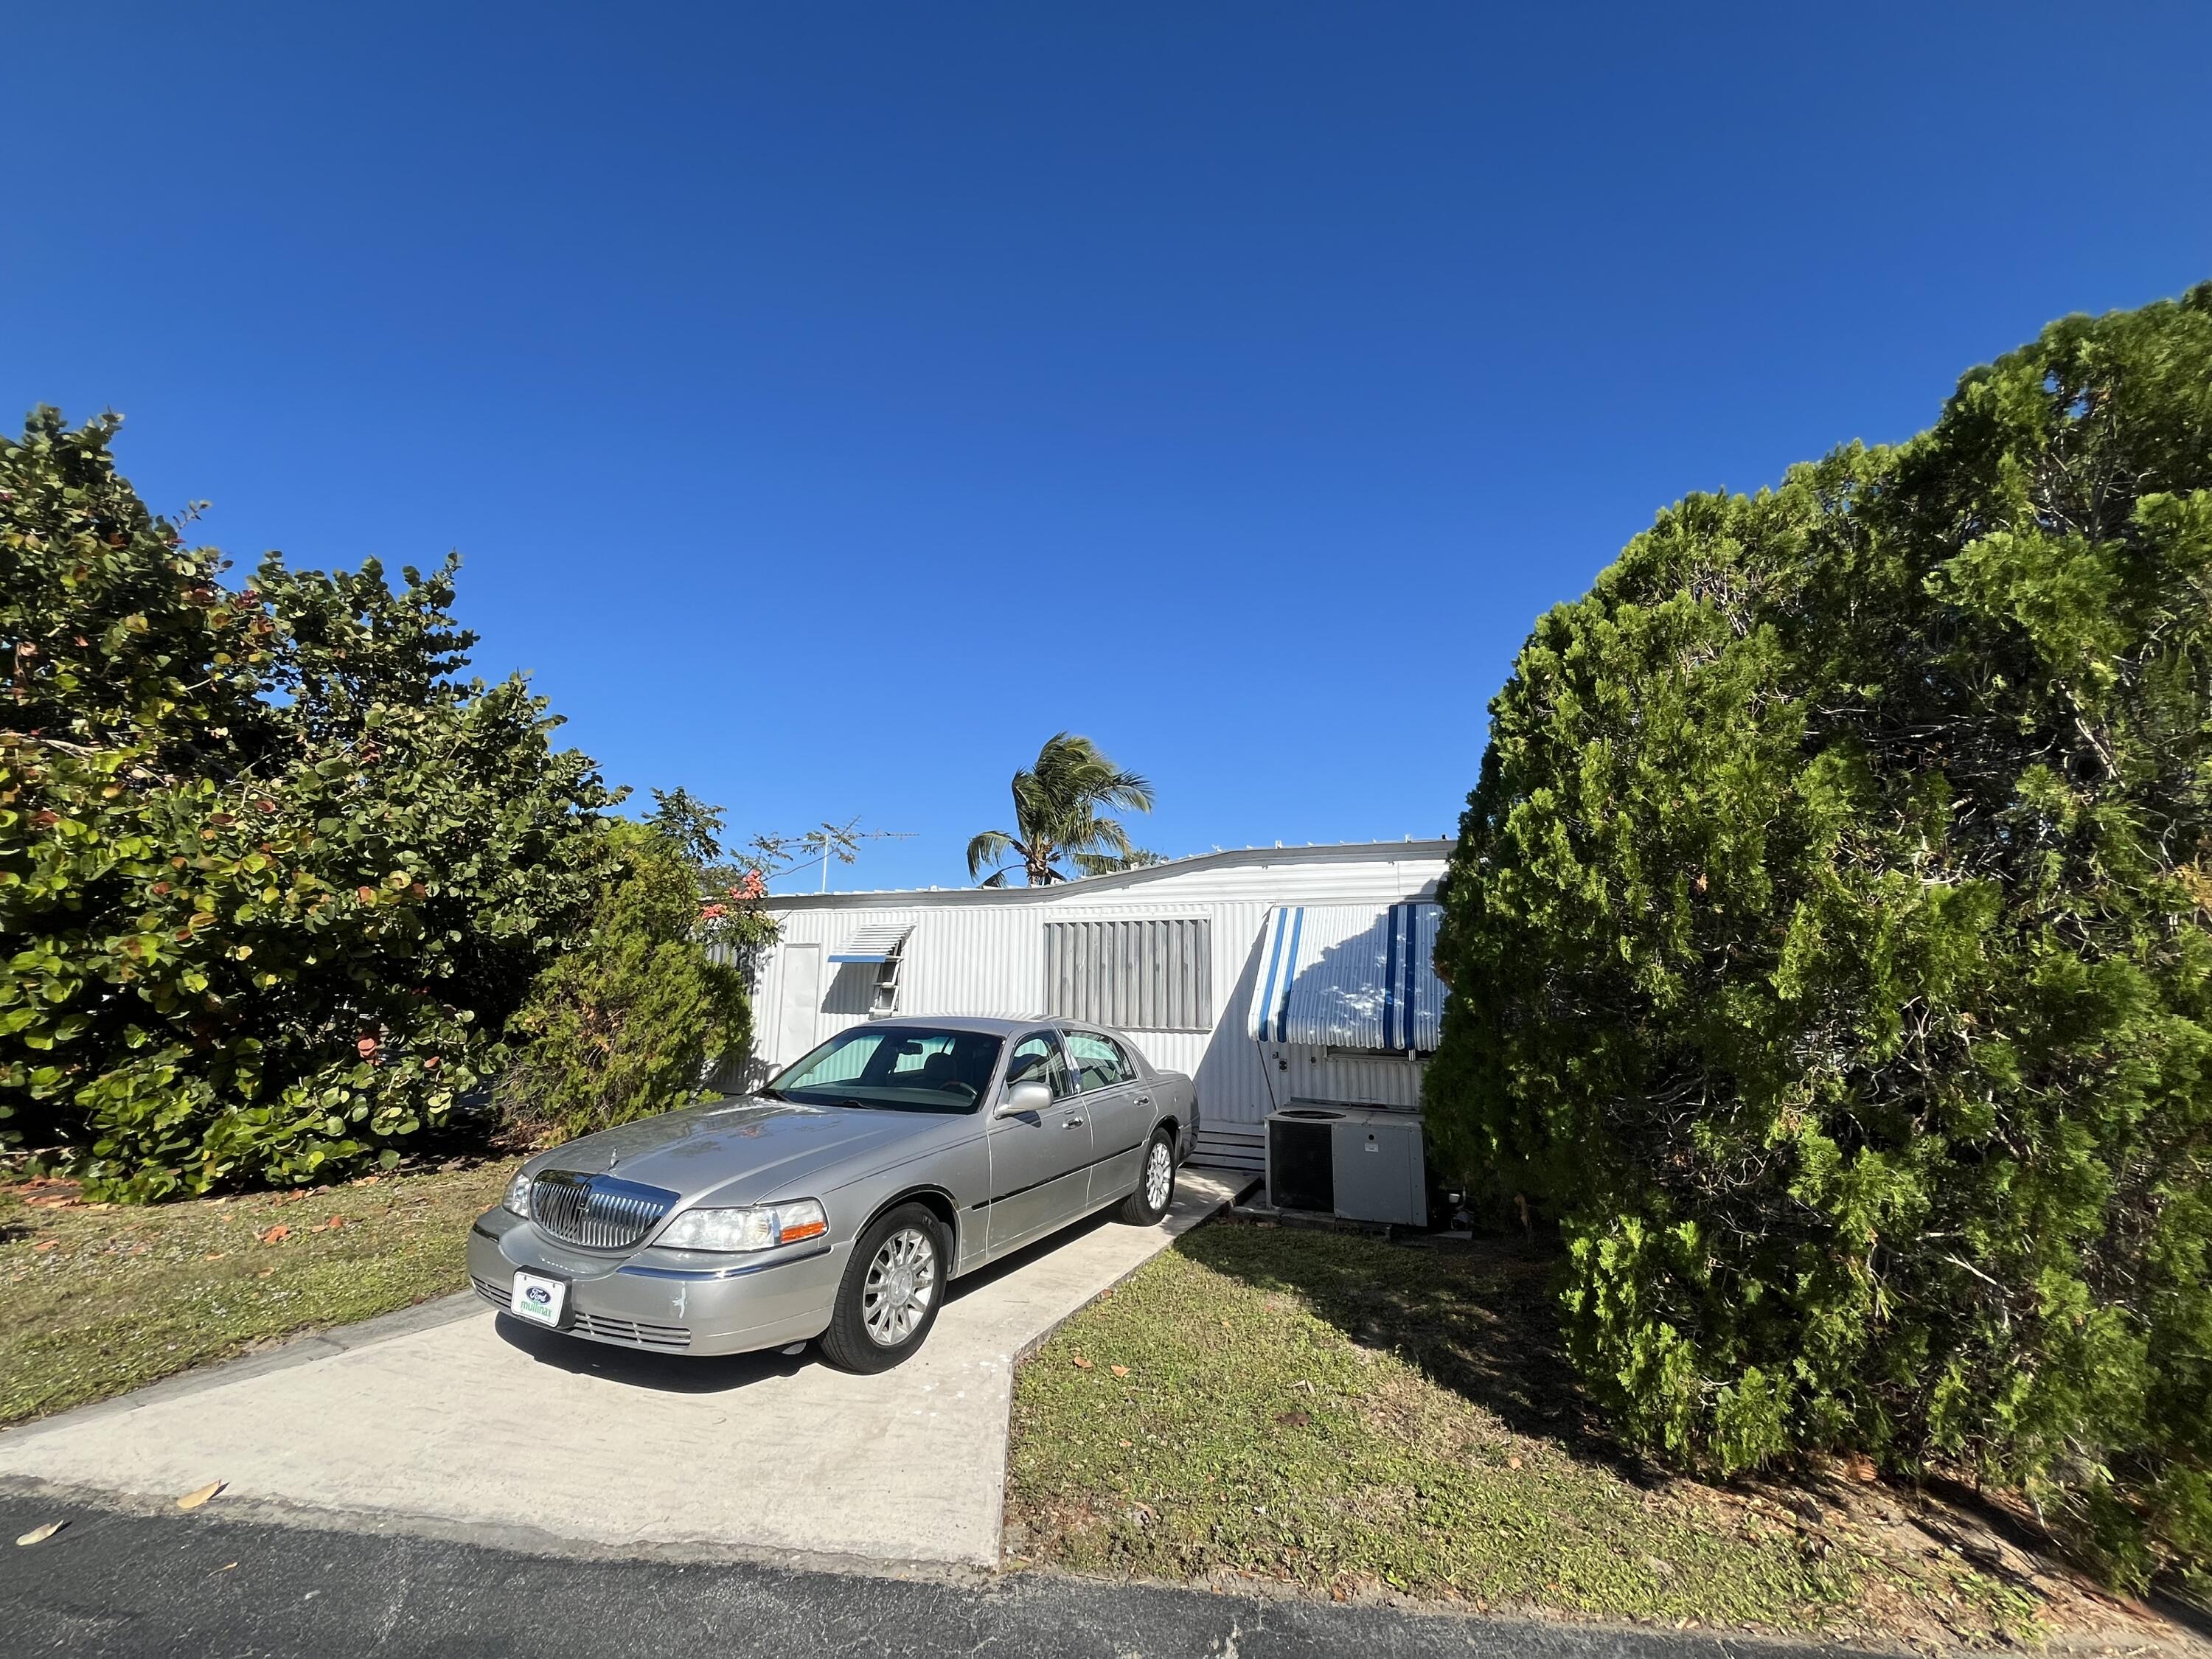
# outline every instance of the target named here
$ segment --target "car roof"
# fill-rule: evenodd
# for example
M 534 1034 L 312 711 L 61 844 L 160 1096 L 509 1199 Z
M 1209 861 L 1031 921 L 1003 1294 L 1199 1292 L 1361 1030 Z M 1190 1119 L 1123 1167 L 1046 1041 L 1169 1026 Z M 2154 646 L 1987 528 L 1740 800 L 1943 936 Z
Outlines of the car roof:
M 866 1023 L 868 1028 L 883 1030 L 927 1029 L 966 1031 L 1004 1036 L 1024 1033 L 1043 1027 L 1056 1027 L 1064 1030 L 1093 1030 L 1120 1037 L 1121 1034 L 1115 1029 L 1092 1022 L 1042 1016 L 1017 1018 L 963 1015 L 928 1016 L 916 1014 L 897 1016 Z
M 1004 1036 L 1032 1030 L 1040 1024 L 1051 1023 L 1039 1018 L 1008 1018 L 994 1017 L 903 1015 L 866 1023 L 864 1029 L 901 1030 L 918 1028 L 970 1032 Z

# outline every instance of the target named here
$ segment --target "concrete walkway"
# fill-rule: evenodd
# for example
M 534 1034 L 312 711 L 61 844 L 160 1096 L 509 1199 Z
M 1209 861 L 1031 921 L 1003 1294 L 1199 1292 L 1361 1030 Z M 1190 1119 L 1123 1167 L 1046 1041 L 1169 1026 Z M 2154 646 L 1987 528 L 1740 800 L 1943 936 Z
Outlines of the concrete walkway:
M 1168 1218 L 1150 1230 L 1093 1219 L 954 1285 L 928 1341 L 914 1361 L 874 1377 L 848 1376 L 807 1355 L 685 1358 L 635 1352 L 522 1328 L 472 1297 L 459 1297 L 0 1435 L 0 1479 L 165 1500 L 218 1480 L 228 1484 L 212 1508 L 287 1511 L 529 1546 L 988 1567 L 998 1561 L 1013 1361 L 1054 1326 L 1230 1200 L 1230 1184 L 1185 1170 Z

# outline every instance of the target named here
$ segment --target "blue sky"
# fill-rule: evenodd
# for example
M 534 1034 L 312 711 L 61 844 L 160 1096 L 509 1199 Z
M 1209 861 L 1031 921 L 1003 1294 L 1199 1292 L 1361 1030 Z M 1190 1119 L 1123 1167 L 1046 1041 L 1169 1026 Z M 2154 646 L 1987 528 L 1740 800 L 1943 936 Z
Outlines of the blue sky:
M 13 405 L 125 412 L 124 465 L 157 509 L 210 497 L 205 536 L 244 561 L 275 546 L 301 564 L 429 563 L 456 547 L 483 672 L 526 667 L 615 782 L 692 788 L 750 831 L 854 817 L 916 838 L 872 845 L 837 885 L 959 884 L 968 835 L 1006 821 L 1006 778 L 1055 729 L 1082 731 L 1156 781 L 1160 806 L 1138 839 L 1162 851 L 1449 833 L 1479 767 L 1487 702 L 1538 612 L 1577 593 L 1660 506 L 1693 489 L 1753 489 L 1842 440 L 1894 441 L 1927 424 L 1957 375 L 2066 312 L 2135 305 L 2212 276 L 2212 9 L 2198 4 L 1526 7 L 1125 3 L 1121 4 L 19 8 L 0 64 L 10 137 L 0 380 Z

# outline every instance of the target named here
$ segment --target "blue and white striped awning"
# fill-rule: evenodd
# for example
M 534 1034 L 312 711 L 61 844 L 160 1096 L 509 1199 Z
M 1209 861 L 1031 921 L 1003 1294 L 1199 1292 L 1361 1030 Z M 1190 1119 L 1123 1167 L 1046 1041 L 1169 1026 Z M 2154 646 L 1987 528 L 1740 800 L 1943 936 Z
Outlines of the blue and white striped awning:
M 1393 1052 L 1432 1052 L 1437 1045 L 1445 989 L 1434 973 L 1432 955 L 1441 908 L 1433 902 L 1408 902 L 1394 904 L 1283 906 L 1270 911 L 1262 933 L 1259 978 L 1247 1024 L 1247 1035 L 1258 1041 Z
M 912 928 L 912 923 L 891 923 L 863 927 L 856 931 L 848 940 L 828 956 L 832 963 L 881 963 L 897 954 Z

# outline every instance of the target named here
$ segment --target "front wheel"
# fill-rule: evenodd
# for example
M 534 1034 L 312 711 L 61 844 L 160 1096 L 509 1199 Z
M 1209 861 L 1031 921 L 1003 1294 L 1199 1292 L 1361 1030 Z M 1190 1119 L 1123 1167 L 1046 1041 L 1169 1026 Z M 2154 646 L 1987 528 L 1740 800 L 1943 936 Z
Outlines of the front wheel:
M 1156 1225 L 1165 1215 L 1174 1196 L 1176 1173 L 1171 1132 L 1164 1126 L 1157 1130 L 1147 1145 L 1141 1161 L 1137 1186 L 1125 1200 L 1119 1212 L 1120 1219 L 1135 1225 Z
M 840 1285 L 830 1324 L 820 1340 L 823 1355 L 841 1369 L 860 1373 L 880 1372 L 903 1361 L 919 1349 L 933 1323 L 945 1287 L 945 1254 L 939 1220 L 923 1206 L 908 1204 L 892 1210 L 866 1229 L 857 1242 Z

